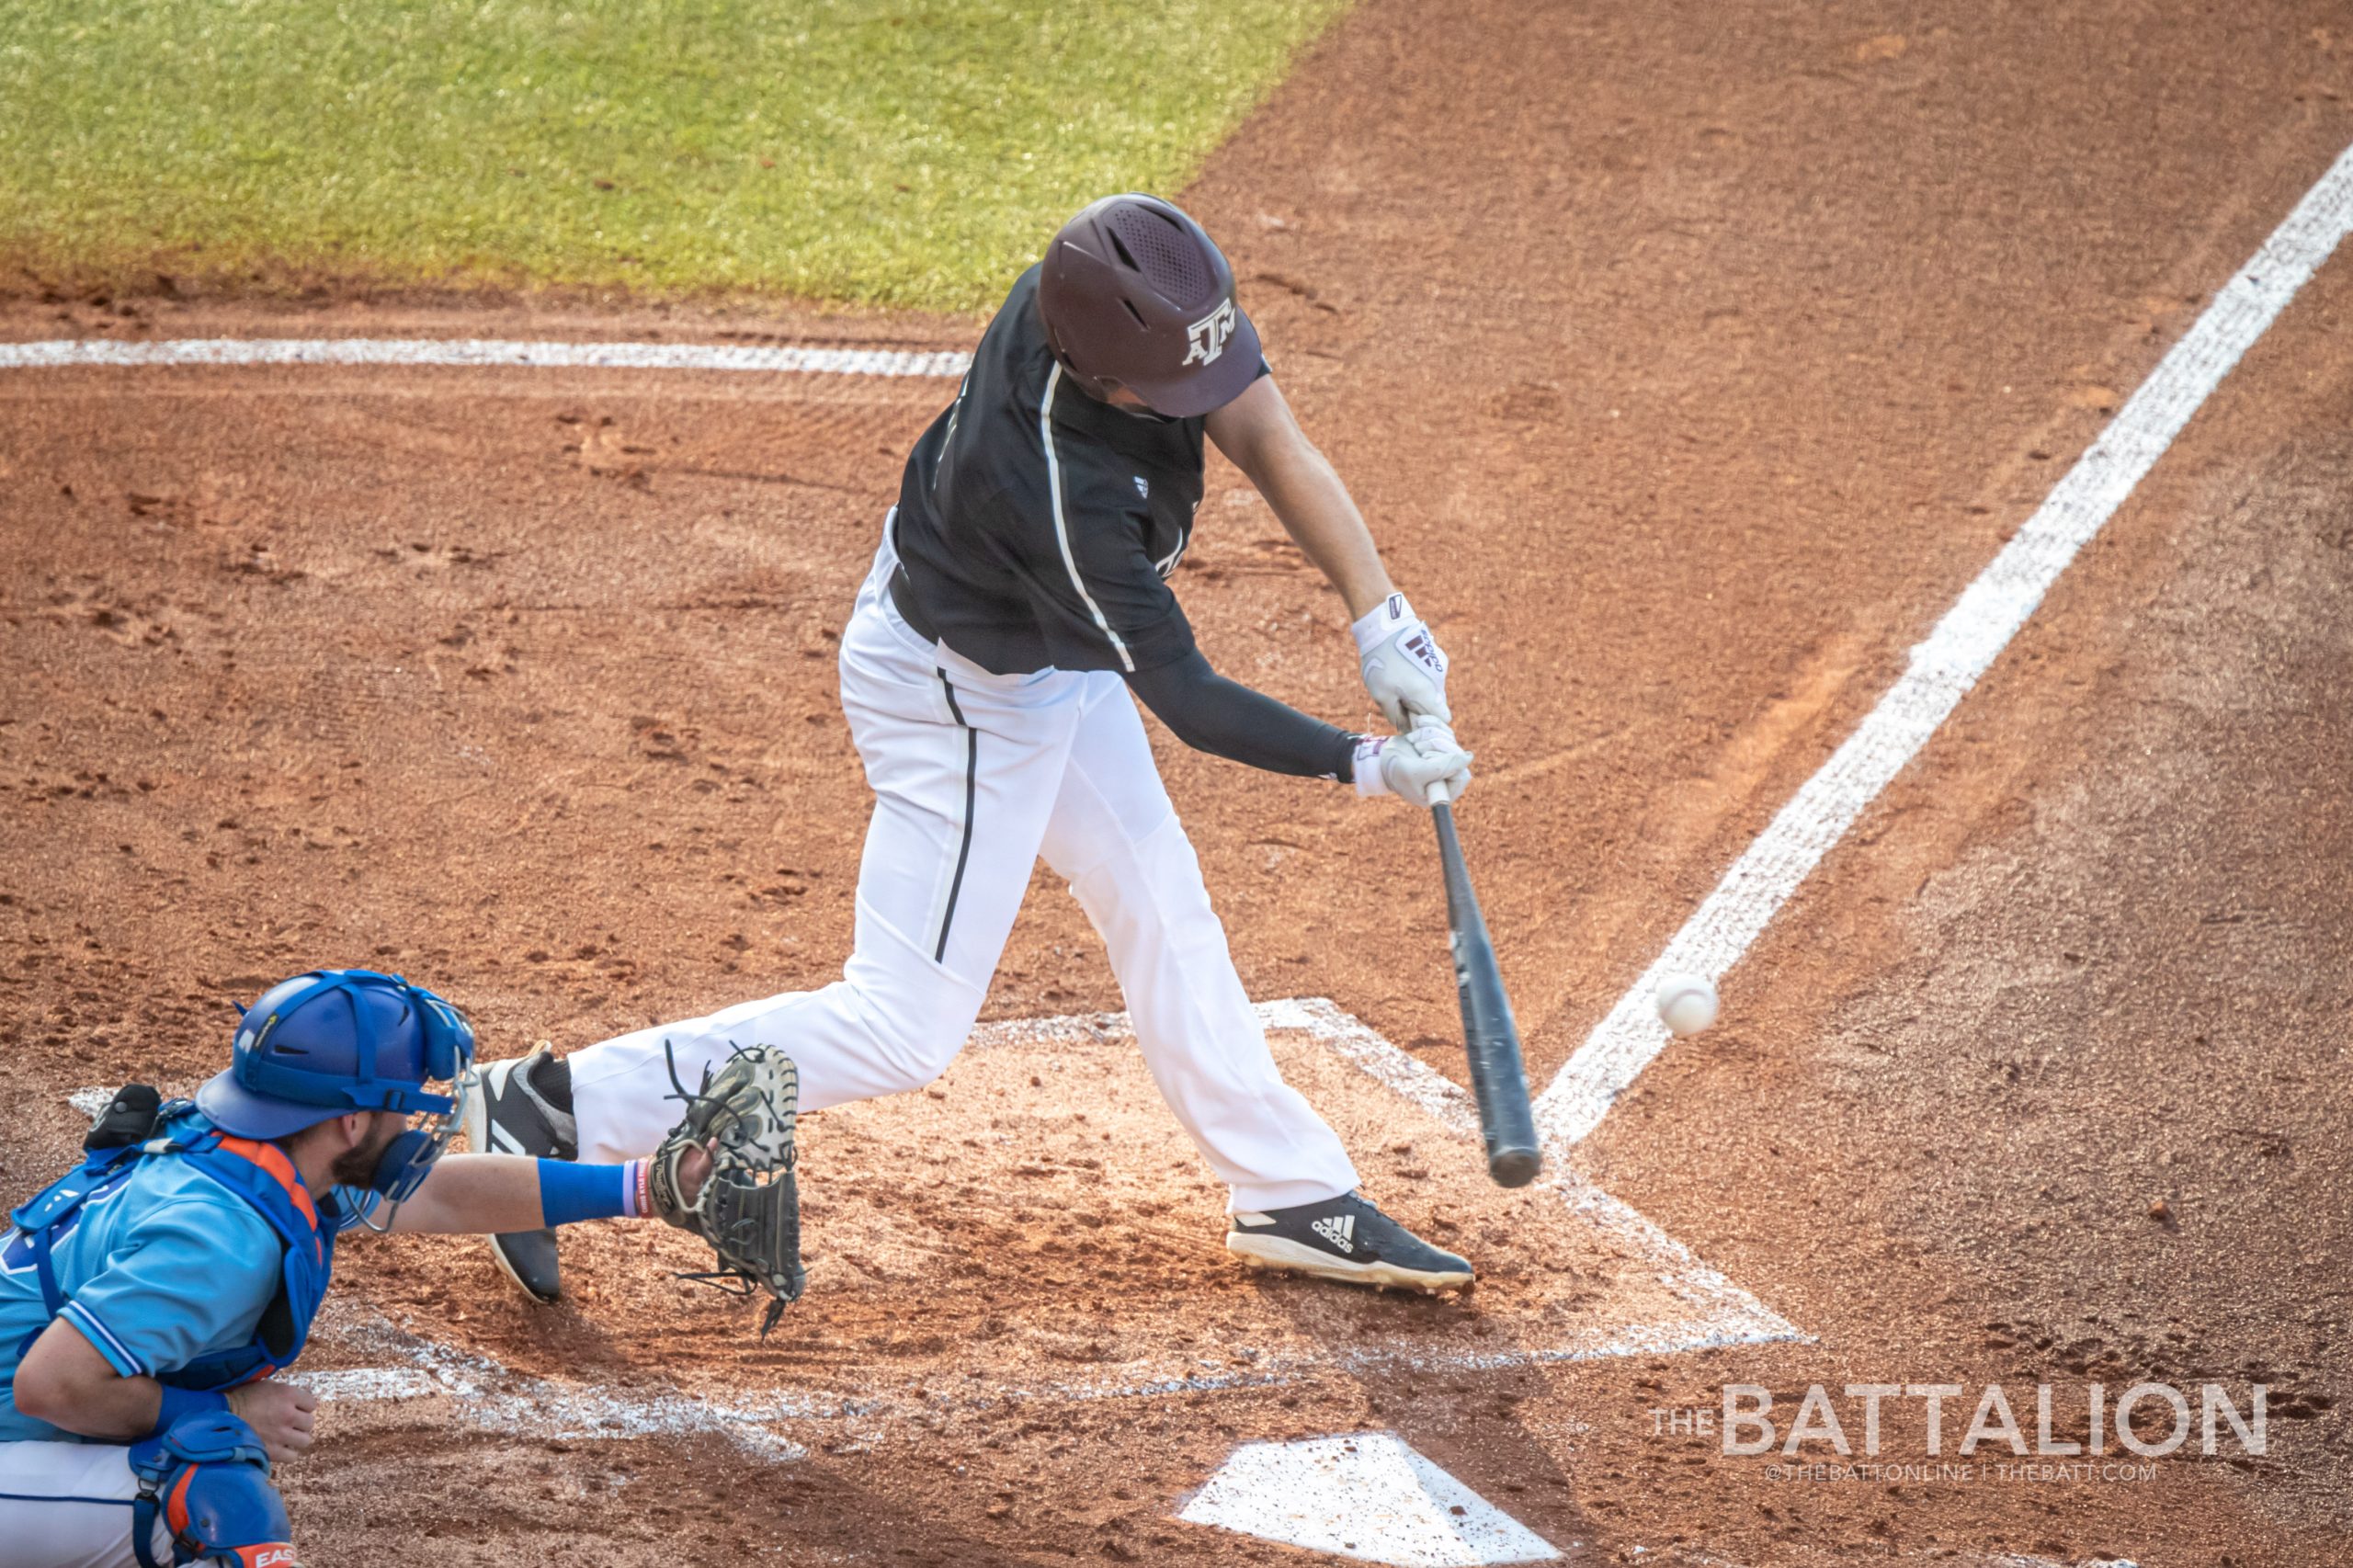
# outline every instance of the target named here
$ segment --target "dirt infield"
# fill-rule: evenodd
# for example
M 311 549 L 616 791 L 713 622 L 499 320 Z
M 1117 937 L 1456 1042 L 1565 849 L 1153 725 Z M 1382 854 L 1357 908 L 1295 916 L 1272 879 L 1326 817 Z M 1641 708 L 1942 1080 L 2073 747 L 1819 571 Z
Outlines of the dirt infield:
M 575 1300 L 529 1311 L 468 1244 L 355 1246 L 317 1366 L 349 1381 L 290 1489 L 311 1560 L 648 1563 L 694 1554 L 899 1562 L 1288 1559 L 1287 1551 L 1173 1517 L 1238 1442 L 1391 1429 L 1573 1557 L 1793 1564 L 1862 1556 L 2236 1564 L 2353 1562 L 2347 949 L 2346 597 L 2353 587 L 2353 258 L 2338 255 L 2239 369 L 1982 685 L 1726 982 L 1726 1024 L 1662 1056 L 1574 1162 L 1804 1338 L 1612 1354 L 1610 1336 L 1689 1314 L 1624 1233 L 1482 1187 L 1460 1136 L 1294 1029 L 1279 1049 L 1359 1153 L 1373 1195 L 1471 1249 L 1490 1278 L 1463 1303 L 1340 1295 L 1229 1267 L 1211 1192 L 1118 1040 L 1006 1039 L 967 1054 L 933 1095 L 822 1114 L 808 1131 L 812 1293 L 765 1347 L 741 1308 L 670 1281 L 671 1242 L 619 1227 L 574 1245 Z M 1460 725 L 1481 759 L 1463 828 L 1540 1080 L 1556 1069 L 2224 280 L 2353 136 L 2353 37 L 2335 5 L 1876 7 L 1422 9 L 1376 0 L 1338 27 L 1188 197 L 1230 249 L 1279 372 L 1456 659 Z M 6 534 L 0 1095 L 17 1112 L 0 1196 L 30 1192 L 79 1132 L 66 1093 L 137 1074 L 183 1086 L 219 1064 L 232 997 L 320 961 L 398 968 L 463 1002 L 500 1056 L 829 979 L 846 949 L 865 793 L 833 694 L 834 645 L 908 443 L 945 397 L 944 382 L 644 371 L 301 369 L 0 371 L 0 514 Z M 1254 996 L 1329 996 L 1430 1074 L 1461 1076 L 1439 891 L 1423 824 L 1309 783 L 1246 777 L 1154 737 Z M 1663 1419 L 1750 1382 L 1793 1404 L 1809 1383 L 2107 1384 L 2270 1384 L 2269 1452 L 2163 1460 L 2134 1479 L 1790 1480 Z M 325 299 L 299 309 L 151 299 L 16 301 L 0 337 L 403 335 L 965 346 L 972 323 Z M 1365 720 L 1339 608 L 1230 470 L 1217 469 L 1179 586 L 1220 667 L 1342 722 Z M 1041 874 L 988 1005 L 995 1021 L 1111 1012 L 1120 1002 L 1081 911 Z

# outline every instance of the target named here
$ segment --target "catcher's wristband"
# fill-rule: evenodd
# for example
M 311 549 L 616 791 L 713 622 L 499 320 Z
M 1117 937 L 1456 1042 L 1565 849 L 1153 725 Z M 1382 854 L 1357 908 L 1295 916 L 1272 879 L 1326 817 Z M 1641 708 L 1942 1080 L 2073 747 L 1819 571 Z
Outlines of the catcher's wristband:
M 226 1393 L 216 1391 L 194 1391 L 164 1384 L 160 1390 L 159 1412 L 156 1423 L 142 1441 L 162 1436 L 185 1416 L 203 1412 L 228 1412 L 230 1407 Z
M 543 1224 L 550 1227 L 588 1220 L 631 1217 L 644 1210 L 640 1197 L 639 1161 L 621 1165 L 584 1164 L 542 1158 L 537 1161 Z

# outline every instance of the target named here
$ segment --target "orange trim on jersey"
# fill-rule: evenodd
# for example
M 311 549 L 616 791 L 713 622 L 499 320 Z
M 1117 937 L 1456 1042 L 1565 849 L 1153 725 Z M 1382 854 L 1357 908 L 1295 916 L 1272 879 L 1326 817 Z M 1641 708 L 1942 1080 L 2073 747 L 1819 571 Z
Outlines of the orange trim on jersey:
M 308 1221 L 314 1232 L 319 1228 L 319 1218 L 312 1199 L 287 1154 L 275 1144 L 223 1135 L 218 1146 L 257 1165 L 275 1179 Z

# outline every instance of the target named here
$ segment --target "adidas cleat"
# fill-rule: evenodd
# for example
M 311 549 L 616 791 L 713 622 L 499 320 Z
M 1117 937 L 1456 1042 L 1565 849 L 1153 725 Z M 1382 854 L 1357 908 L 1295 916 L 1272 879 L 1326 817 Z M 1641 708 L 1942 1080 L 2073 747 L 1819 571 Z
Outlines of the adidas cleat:
M 1255 1265 L 1346 1282 L 1436 1291 L 1465 1288 L 1473 1282 L 1473 1271 L 1468 1260 L 1426 1244 L 1357 1193 L 1347 1193 L 1320 1202 L 1266 1212 L 1236 1212 L 1226 1237 L 1226 1249 Z
M 480 1067 L 469 1078 L 462 1093 L 461 1119 L 469 1147 L 475 1152 L 567 1160 L 577 1158 L 577 1123 L 570 1110 L 558 1108 L 541 1089 L 554 1075 L 565 1073 L 548 1042 L 542 1040 L 526 1056 Z M 492 1256 L 510 1279 L 539 1301 L 553 1301 L 562 1293 L 556 1233 L 545 1229 L 491 1235 Z

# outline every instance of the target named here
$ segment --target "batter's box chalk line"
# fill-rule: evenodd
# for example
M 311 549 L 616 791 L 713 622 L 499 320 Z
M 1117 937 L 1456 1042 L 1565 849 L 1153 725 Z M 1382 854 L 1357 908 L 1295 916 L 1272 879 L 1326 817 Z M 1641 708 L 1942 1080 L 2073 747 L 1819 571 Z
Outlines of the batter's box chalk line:
M 749 1395 L 740 1401 L 719 1401 L 676 1392 L 640 1393 L 517 1375 L 495 1361 L 419 1338 L 372 1316 L 355 1324 L 338 1325 L 337 1338 L 347 1347 L 368 1349 L 387 1357 L 391 1365 L 300 1374 L 289 1380 L 337 1404 L 435 1399 L 446 1401 L 457 1424 L 494 1435 L 574 1439 L 712 1435 L 727 1438 L 753 1457 L 779 1462 L 805 1457 L 806 1449 L 772 1431 L 777 1423 L 828 1413 L 795 1403 L 789 1394 Z
M 1000 1385 L 954 1396 L 916 1387 L 857 1396 L 786 1389 L 747 1390 L 722 1400 L 673 1389 L 650 1393 L 517 1374 L 490 1358 L 461 1351 L 363 1312 L 336 1321 L 324 1338 L 381 1365 L 307 1375 L 301 1380 L 326 1399 L 352 1405 L 440 1397 L 469 1425 L 506 1434 L 574 1438 L 720 1435 L 766 1460 L 796 1458 L 809 1438 L 840 1453 L 948 1413 L 1025 1403 L 1075 1403 L 1278 1387 L 1323 1378 L 1407 1370 L 1474 1372 L 1806 1339 L 1805 1335 L 1630 1207 L 1563 1168 L 1545 1182 L 1584 1221 L 1605 1233 L 1638 1270 L 1653 1277 L 1680 1311 L 1661 1319 L 1586 1330 L 1551 1346 L 1464 1353 L 1367 1344 L 1267 1354 L 1245 1369 L 1209 1360 L 1183 1375 Z M 1479 1136 L 1468 1093 L 1325 998 L 1296 998 L 1259 1004 L 1256 1010 L 1268 1029 L 1306 1035 L 1465 1139 Z M 1132 1039 L 1125 1013 L 992 1022 L 973 1032 L 973 1049 L 1035 1042 L 1076 1048 Z

